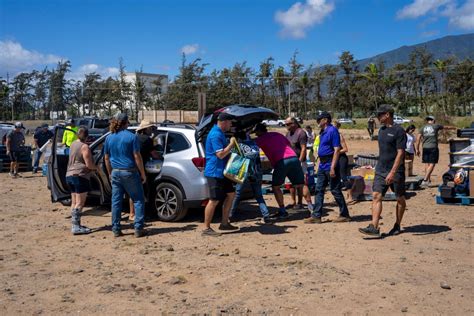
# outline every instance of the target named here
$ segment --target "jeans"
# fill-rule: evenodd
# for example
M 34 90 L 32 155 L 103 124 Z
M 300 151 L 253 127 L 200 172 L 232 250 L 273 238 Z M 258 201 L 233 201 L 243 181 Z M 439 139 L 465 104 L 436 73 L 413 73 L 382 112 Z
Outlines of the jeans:
M 230 211 L 230 216 L 234 216 L 241 199 L 241 195 L 243 187 L 247 184 L 250 184 L 251 187 L 257 202 L 259 204 L 259 208 L 263 217 L 269 217 L 269 211 L 266 205 L 264 198 L 263 198 L 261 186 L 262 184 L 261 180 L 258 180 L 254 182 L 245 181 L 245 182 L 241 184 L 236 184 L 236 190 L 235 197 L 232 204 Z
M 330 171 L 323 170 L 319 167 L 317 174 L 316 192 L 314 209 L 311 216 L 317 218 L 321 218 L 324 200 L 324 195 L 326 187 L 329 183 L 331 192 L 335 199 L 340 209 L 340 216 L 349 217 L 349 213 L 343 194 L 341 190 L 342 186 L 340 175 L 338 168 L 336 168 L 335 172 L 336 176 L 332 178 L 330 175 Z
M 40 159 L 42 155 L 42 153 L 39 149 L 39 148 L 35 150 L 34 158 L 33 171 L 36 172 L 38 170 Z
M 125 191 L 130 197 L 134 203 L 135 211 L 135 217 L 134 226 L 135 230 L 143 229 L 144 225 L 145 207 L 144 191 L 140 176 L 137 171 L 113 170 L 111 175 L 112 193 L 112 231 L 120 231 L 121 227 L 120 223 L 122 210 L 123 198 Z

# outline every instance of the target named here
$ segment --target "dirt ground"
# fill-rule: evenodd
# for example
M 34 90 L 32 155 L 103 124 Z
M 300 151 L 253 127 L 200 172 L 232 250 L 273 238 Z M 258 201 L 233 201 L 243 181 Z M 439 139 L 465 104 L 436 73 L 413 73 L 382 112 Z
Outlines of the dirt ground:
M 291 315 L 338 314 L 350 315 L 369 314 L 433 314 L 470 315 L 474 314 L 473 269 L 474 263 L 472 240 L 474 222 L 472 206 L 436 205 L 435 200 L 436 188 L 412 192 L 403 223 L 404 234 L 394 237 L 372 240 L 364 239 L 357 228 L 368 225 L 371 202 L 362 202 L 350 207 L 353 222 L 336 224 L 329 221 L 338 215 L 331 194 L 326 195 L 326 222 L 320 225 L 303 225 L 304 211 L 293 211 L 289 220 L 272 225 L 257 225 L 257 206 L 250 201 L 242 204 L 240 231 L 213 238 L 201 238 L 202 212 L 197 210 L 178 223 L 148 222 L 149 236 L 141 239 L 134 238 L 132 228 L 125 229 L 126 237 L 114 238 L 110 229 L 110 211 L 103 207 L 86 207 L 83 223 L 95 229 L 94 233 L 84 236 L 70 235 L 69 208 L 51 203 L 45 177 L 25 173 L 21 179 L 11 179 L 4 172 L 0 177 L 0 282 L 0 315 L 27 314 L 116 314 L 120 315 L 177 314 L 273 314 Z M 349 145 L 351 153 L 377 152 L 377 143 L 359 139 L 357 132 L 351 131 Z M 386 232 L 393 226 L 395 202 L 384 202 L 382 231 Z M 434 173 L 438 183 L 448 163 L 448 145 L 441 145 L 441 161 Z M 276 211 L 274 196 L 265 195 L 271 210 Z M 414 172 L 421 174 L 424 168 L 417 159 Z

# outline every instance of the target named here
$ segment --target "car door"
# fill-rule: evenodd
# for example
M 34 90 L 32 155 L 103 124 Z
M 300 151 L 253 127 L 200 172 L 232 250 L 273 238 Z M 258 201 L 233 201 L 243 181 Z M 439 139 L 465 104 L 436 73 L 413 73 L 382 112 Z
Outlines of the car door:
M 54 130 L 54 135 L 53 139 L 51 152 L 51 156 L 48 163 L 48 168 L 47 175 L 48 185 L 51 191 L 51 198 L 53 202 L 63 201 L 71 198 L 69 187 L 66 183 L 66 174 L 69 155 L 65 153 L 64 148 L 58 147 L 58 143 L 60 144 L 62 140 L 61 138 L 64 131 L 69 130 L 62 126 L 56 126 Z
M 97 167 L 97 171 L 91 174 L 91 191 L 89 192 L 89 196 L 93 196 L 99 198 L 101 204 L 105 204 L 110 202 L 112 189 L 107 169 L 106 168 L 104 157 L 104 148 L 105 140 L 109 133 L 108 133 L 98 139 L 90 145 L 90 148 L 93 156 L 93 160 Z

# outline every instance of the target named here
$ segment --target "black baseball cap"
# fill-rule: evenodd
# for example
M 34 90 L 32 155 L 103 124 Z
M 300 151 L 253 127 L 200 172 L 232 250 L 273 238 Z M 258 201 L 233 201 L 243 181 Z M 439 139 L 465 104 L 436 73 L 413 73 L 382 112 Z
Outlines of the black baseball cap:
M 323 111 L 321 112 L 317 115 L 316 120 L 318 121 L 325 118 L 331 120 L 331 115 L 330 113 L 326 111 Z
M 258 131 L 266 132 L 267 130 L 267 126 L 263 123 L 257 123 L 253 130 L 252 129 L 252 133 L 254 133 Z
M 382 106 L 381 104 L 377 110 L 377 115 L 382 114 L 389 113 L 393 114 L 394 112 L 394 107 L 388 104 L 382 104 Z
M 121 122 L 126 121 L 128 121 L 128 115 L 126 113 L 122 113 L 121 112 L 117 113 L 114 117 L 117 121 Z
M 218 116 L 218 118 L 217 116 L 218 121 L 223 121 L 235 119 L 233 118 L 235 117 L 227 113 L 223 112 L 221 112 Z
M 50 126 L 46 123 L 44 123 L 40 126 L 43 128 L 47 128 Z

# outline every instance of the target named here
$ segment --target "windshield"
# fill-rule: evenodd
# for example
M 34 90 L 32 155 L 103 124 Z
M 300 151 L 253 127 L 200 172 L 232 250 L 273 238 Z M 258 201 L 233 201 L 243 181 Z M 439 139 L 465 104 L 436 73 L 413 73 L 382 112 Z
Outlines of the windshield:
M 98 119 L 96 120 L 95 121 L 94 128 L 100 128 L 98 129 L 107 128 L 109 125 L 109 120 L 105 119 Z

